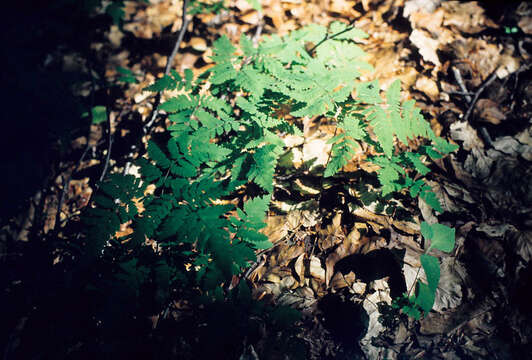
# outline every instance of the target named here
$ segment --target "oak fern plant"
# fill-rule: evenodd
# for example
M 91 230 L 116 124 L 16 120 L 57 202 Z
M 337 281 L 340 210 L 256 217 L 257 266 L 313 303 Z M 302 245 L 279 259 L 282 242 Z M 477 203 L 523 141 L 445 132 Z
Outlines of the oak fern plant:
M 362 60 L 365 54 L 354 40 L 368 35 L 341 22 L 333 22 L 329 28 L 313 24 L 282 37 L 275 35 L 267 36 L 256 48 L 246 35 L 241 36 L 238 46 L 234 46 L 224 35 L 214 42 L 213 56 L 214 66 L 195 79 L 189 69 L 182 76 L 175 71 L 159 79 L 145 90 L 154 91 L 176 90 L 178 95 L 169 99 L 159 107 L 169 115 L 168 141 L 164 143 L 148 142 L 147 157 L 138 160 L 141 177 L 112 175 L 103 186 L 89 217 L 89 241 L 100 246 L 110 241 L 134 247 L 142 246 L 147 239 L 154 239 L 162 249 L 188 245 L 186 253 L 196 274 L 197 284 L 204 290 L 218 288 L 243 271 L 255 258 L 255 250 L 269 248 L 271 244 L 259 230 L 265 226 L 264 221 L 274 187 L 274 178 L 277 161 L 285 149 L 280 133 L 302 134 L 296 123 L 298 118 L 321 116 L 337 121 L 337 132 L 329 141 L 332 145 L 331 156 L 322 176 L 333 177 L 348 163 L 360 141 L 372 145 L 378 154 L 369 159 L 380 167 L 378 175 L 383 195 L 406 191 L 413 197 L 420 197 L 437 211 L 442 211 L 438 199 L 422 178 L 430 171 L 423 161 L 425 157 L 438 158 L 454 150 L 455 146 L 436 136 L 412 100 L 401 101 L 399 81 L 392 83 L 382 96 L 378 81 L 364 82 L 359 80 L 362 70 L 371 70 L 371 66 Z M 432 308 L 439 277 L 439 263 L 436 257 L 426 254 L 420 257 L 428 282 L 418 281 L 413 296 L 406 296 L 402 310 L 419 319 L 421 312 Z M 443 225 L 422 223 L 422 235 L 432 243 L 429 248 L 450 251 L 454 248 L 454 230 Z M 421 146 L 418 152 L 397 152 L 395 145 L 398 141 L 408 146 L 409 139 L 421 138 L 429 139 L 432 144 Z M 238 190 L 253 187 L 257 196 L 246 201 L 239 207 L 221 199 L 230 199 Z M 114 234 L 124 222 L 130 222 L 132 234 L 117 239 Z M 133 198 L 143 203 L 144 210 L 139 212 Z M 149 185 L 156 190 L 147 193 Z

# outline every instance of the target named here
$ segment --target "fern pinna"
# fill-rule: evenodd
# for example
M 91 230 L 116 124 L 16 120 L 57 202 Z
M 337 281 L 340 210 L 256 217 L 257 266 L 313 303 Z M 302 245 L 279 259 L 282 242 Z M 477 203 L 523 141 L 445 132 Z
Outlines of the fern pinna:
M 329 141 L 333 146 L 323 177 L 334 176 L 348 163 L 361 140 L 373 146 L 376 154 L 370 160 L 379 166 L 378 175 L 383 195 L 406 190 L 413 197 L 420 197 L 437 211 L 442 211 L 438 199 L 422 178 L 430 171 L 424 163 L 425 157 L 438 158 L 454 150 L 455 146 L 436 136 L 412 100 L 401 101 L 399 80 L 392 83 L 382 96 L 378 81 L 364 82 L 358 80 L 362 71 L 373 68 L 361 59 L 366 55 L 354 40 L 368 35 L 341 22 L 333 22 L 329 28 L 317 25 L 311 25 L 282 37 L 275 35 L 267 36 L 256 48 L 247 36 L 241 35 L 238 49 L 224 35 L 214 42 L 213 56 L 214 66 L 195 79 L 191 71 L 186 69 L 183 77 L 175 71 L 159 79 L 145 90 L 152 91 L 177 90 L 179 95 L 169 99 L 159 107 L 168 114 L 170 139 L 165 145 L 149 141 L 147 157 L 138 160 L 143 182 L 130 183 L 136 196 L 142 188 L 141 200 L 145 209 L 141 214 L 120 218 L 132 222 L 133 233 L 120 241 L 142 244 L 146 238 L 155 239 L 161 247 L 190 243 L 190 256 L 197 271 L 197 281 L 204 288 L 215 287 L 239 273 L 255 259 L 255 250 L 271 246 L 266 236 L 260 233 L 273 190 L 276 164 L 285 147 L 279 133 L 302 134 L 293 121 L 298 118 L 321 116 L 336 120 L 337 132 Z M 420 310 L 429 311 L 432 306 L 439 276 L 438 259 L 425 255 L 421 260 L 429 283 L 418 282 L 416 293 L 402 309 L 417 318 Z M 448 249 L 455 236 L 447 227 L 437 224 L 430 226 L 423 223 L 423 236 L 436 243 L 435 249 Z M 241 208 L 219 199 L 230 197 L 240 187 L 255 183 L 263 194 L 246 201 Z M 419 137 L 431 140 L 433 144 L 422 146 L 420 153 L 395 151 L 396 141 L 408 145 L 408 141 Z M 108 238 L 115 235 L 117 220 L 113 220 L 113 226 L 106 228 Z M 109 201 L 97 198 L 98 205 L 104 207 Z M 143 192 L 150 184 L 156 188 L 152 193 Z M 285 119 L 286 108 L 292 121 Z

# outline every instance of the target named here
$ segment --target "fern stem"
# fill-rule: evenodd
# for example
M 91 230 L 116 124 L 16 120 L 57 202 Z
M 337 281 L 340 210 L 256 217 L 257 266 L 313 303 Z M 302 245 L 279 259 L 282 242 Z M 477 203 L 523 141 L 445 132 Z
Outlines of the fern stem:
M 323 194 L 323 190 L 324 176 L 322 176 L 320 180 L 320 193 L 318 199 L 318 208 L 320 205 L 321 199 Z M 327 169 L 327 167 L 331 159 L 332 153 L 332 147 L 331 145 L 331 149 L 329 152 L 327 160 L 325 164 L 325 169 Z M 338 117 L 341 112 L 342 108 L 338 105 L 337 110 L 335 115 L 334 117 L 336 123 L 337 121 Z M 317 236 L 313 243 L 313 244 L 310 255 L 311 257 L 313 253 L 316 245 L 317 240 Z M 338 130 L 338 126 L 335 126 L 335 131 L 333 135 L 333 139 L 337 134 Z
M 164 73 L 166 76 L 170 74 L 171 67 L 179 49 L 181 43 L 183 39 L 185 31 L 189 24 L 190 20 L 187 16 L 187 9 L 189 0 L 184 0 L 182 10 L 182 24 L 179 32 L 178 37 L 171 54 L 168 58 Z
M 182 42 L 187 28 L 190 20 L 187 16 L 187 12 L 188 0 L 184 0 L 183 4 L 182 13 L 182 22 L 181 26 L 176 42 L 172 51 L 170 55 L 167 60 L 164 73 L 166 75 L 170 75 L 171 68 L 180 46 Z M 156 96 L 156 99 L 154 104 L 152 113 L 148 122 L 143 128 L 145 134 L 147 133 L 155 120 L 158 114 L 158 109 L 160 104 L 161 96 L 161 92 L 159 91 Z
M 333 39 L 338 36 L 354 29 L 356 27 L 353 25 L 356 19 L 352 19 L 354 20 L 351 20 L 347 27 L 343 30 L 339 32 L 332 35 L 326 34 L 325 37 L 309 50 L 308 53 L 311 54 L 316 50 L 316 48 L 328 40 Z
M 164 73 L 165 75 L 169 75 L 171 70 L 172 65 L 182 42 L 187 28 L 189 23 L 190 23 L 191 19 L 187 18 L 187 9 L 189 0 L 184 0 L 182 10 L 182 22 L 175 45 L 170 55 L 167 60 Z M 143 135 L 150 133 L 152 127 L 158 115 L 159 111 L 159 107 L 161 100 L 161 91 L 158 91 L 155 97 L 155 99 L 151 114 L 150 114 L 148 122 L 143 126 L 142 131 Z M 123 174 L 127 174 L 131 165 L 131 161 L 128 161 L 124 167 Z M 131 145 L 130 159 L 133 157 L 133 152 L 137 149 L 137 145 Z

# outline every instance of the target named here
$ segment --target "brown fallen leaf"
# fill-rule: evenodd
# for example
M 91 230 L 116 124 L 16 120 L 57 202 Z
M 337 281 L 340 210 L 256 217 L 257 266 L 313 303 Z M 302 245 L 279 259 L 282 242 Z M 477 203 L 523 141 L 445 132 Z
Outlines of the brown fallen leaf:
M 419 52 L 425 61 L 430 62 L 438 66 L 442 65 L 436 52 L 439 47 L 439 41 L 431 37 L 429 33 L 421 30 L 416 29 L 412 31 L 412 32 L 409 38 L 412 43 L 419 49 Z
M 354 273 L 355 272 L 349 272 L 348 274 L 344 275 L 343 276 L 341 272 L 337 272 L 332 278 L 330 282 L 330 286 L 333 291 L 337 291 L 343 288 L 348 287 L 352 287 L 355 281 L 356 277 Z
M 207 50 L 207 44 L 205 39 L 200 37 L 192 37 L 188 43 L 189 47 L 190 45 L 194 50 L 202 52 Z
M 488 99 L 479 99 L 475 107 L 475 111 L 479 118 L 479 120 L 490 123 L 496 125 L 500 124 L 506 117 L 499 108 L 498 104 L 492 100 Z
M 416 88 L 430 98 L 430 100 L 434 102 L 438 100 L 439 96 L 439 90 L 437 85 L 435 81 L 425 76 L 420 76 L 417 80 L 415 84 L 415 88 Z
M 251 11 L 240 17 L 241 20 L 249 24 L 254 24 L 252 25 L 258 24 L 258 23 L 260 20 L 260 14 L 256 11 Z
M 316 279 L 323 281 L 325 281 L 325 268 L 324 270 L 322 266 L 319 258 L 315 256 L 311 256 L 310 258 L 309 265 L 309 274 Z

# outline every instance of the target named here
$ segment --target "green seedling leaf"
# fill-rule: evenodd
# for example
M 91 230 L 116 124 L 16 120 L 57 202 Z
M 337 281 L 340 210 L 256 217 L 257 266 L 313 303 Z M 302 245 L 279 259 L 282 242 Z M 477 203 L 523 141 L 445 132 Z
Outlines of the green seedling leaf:
M 442 251 L 446 252 L 450 252 L 454 249 L 455 241 L 455 229 L 446 226 L 438 223 L 430 225 L 425 222 L 421 222 L 421 232 L 423 236 L 431 241 L 431 244 L 428 250 L 435 248 Z
M 254 10 L 258 11 L 262 11 L 262 7 L 259 0 L 246 0 L 253 8 Z
M 401 308 L 401 309 L 403 313 L 410 317 L 415 318 L 413 319 L 418 320 L 421 318 L 421 314 L 419 310 L 418 309 L 414 307 L 409 305 L 406 305 Z
M 440 277 L 440 268 L 438 259 L 435 257 L 430 255 L 422 254 L 420 257 L 421 265 L 422 265 L 426 275 L 429 288 L 434 292 L 438 286 L 439 281 Z
M 443 212 L 440 202 L 437 196 L 432 190 L 430 186 L 426 185 L 425 184 L 422 188 L 420 194 L 419 192 L 419 197 L 435 210 L 441 213 Z
M 434 140 L 436 149 L 442 153 L 443 154 L 447 154 L 452 152 L 458 149 L 459 147 L 458 145 L 452 144 L 440 137 L 436 137 Z
M 420 306 L 423 311 L 427 313 L 431 310 L 434 304 L 435 298 L 435 292 L 425 283 L 421 281 L 418 281 L 415 302 L 415 304 Z
M 96 106 L 91 109 L 92 117 L 92 124 L 99 124 L 106 121 L 107 119 L 107 111 L 105 106 Z M 85 118 L 89 116 L 89 112 L 82 113 L 82 117 Z
M 123 2 L 115 2 L 108 5 L 105 11 L 107 15 L 108 15 L 113 19 L 113 23 L 116 25 L 120 25 L 121 22 L 125 15 Z

